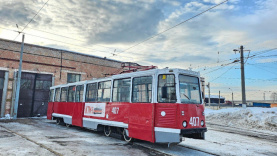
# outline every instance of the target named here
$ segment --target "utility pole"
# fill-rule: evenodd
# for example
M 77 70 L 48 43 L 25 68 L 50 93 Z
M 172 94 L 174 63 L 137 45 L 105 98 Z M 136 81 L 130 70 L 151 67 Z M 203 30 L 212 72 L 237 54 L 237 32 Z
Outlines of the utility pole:
M 234 107 L 234 103 L 233 96 L 233 90 L 230 88 L 229 88 L 232 92 L 232 107 Z
M 209 108 L 211 103 L 210 102 L 210 83 L 209 81 L 207 86 L 209 90 L 208 89 L 209 96 L 208 98 Z
M 244 63 L 244 51 L 251 51 L 249 50 L 244 50 L 244 47 L 242 46 L 241 45 L 239 50 L 235 49 L 232 51 L 236 51 L 234 52 L 238 51 L 240 52 L 240 56 L 241 70 L 241 81 L 242 97 L 242 107 L 245 108 L 246 108 L 246 101 L 245 86 L 245 78 Z
M 19 98 L 20 86 L 21 76 L 22 64 L 23 54 L 24 44 L 24 40 L 25 34 L 23 34 L 22 37 L 21 51 L 20 55 L 20 59 L 19 66 L 18 75 L 16 89 L 16 93 L 14 107 L 13 119 L 16 119 L 17 117 L 18 108 Z
M 220 90 L 219 93 L 219 100 L 218 98 L 219 103 L 218 108 L 220 108 Z
M 233 91 L 232 93 L 232 107 L 234 107 L 234 103 L 233 96 Z
M 240 52 L 241 68 L 241 79 L 242 95 L 242 107 L 245 108 L 246 106 L 246 102 L 245 87 L 245 79 L 244 64 L 244 53 L 243 55 L 244 50 L 243 46 L 240 46 Z

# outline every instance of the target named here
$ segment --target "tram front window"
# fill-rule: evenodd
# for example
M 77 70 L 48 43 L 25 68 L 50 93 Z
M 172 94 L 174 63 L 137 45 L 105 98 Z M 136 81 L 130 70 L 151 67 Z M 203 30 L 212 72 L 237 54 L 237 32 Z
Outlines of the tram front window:
M 168 75 L 164 74 L 165 75 L 159 75 L 158 81 L 158 102 L 167 103 L 176 103 L 177 100 L 176 99 L 175 81 L 175 76 L 172 74 Z
M 181 103 L 185 103 L 200 104 L 201 102 L 200 91 L 198 78 L 196 77 L 187 76 L 183 75 L 179 75 L 179 81 L 180 95 Z

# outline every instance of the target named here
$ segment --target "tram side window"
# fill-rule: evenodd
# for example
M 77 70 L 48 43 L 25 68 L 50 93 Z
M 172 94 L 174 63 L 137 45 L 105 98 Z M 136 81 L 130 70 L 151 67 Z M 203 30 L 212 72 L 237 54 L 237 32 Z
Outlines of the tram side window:
M 133 81 L 132 98 L 132 102 L 151 102 L 152 98 L 152 76 L 145 76 L 147 77 L 142 77 L 134 78 Z
M 76 87 L 76 93 L 75 102 L 83 102 L 83 95 L 84 89 L 84 85 L 80 85 Z
M 97 101 L 102 102 L 106 102 L 110 101 L 110 97 L 111 97 L 110 93 L 111 89 L 111 81 L 106 81 L 104 82 L 99 82 L 98 85 L 98 96 Z
M 67 95 L 68 87 L 63 87 L 65 88 L 61 88 L 61 97 L 60 102 L 66 102 L 67 98 Z
M 75 94 L 76 86 L 70 86 L 68 89 L 67 103 L 68 102 L 74 102 L 75 100 Z
M 84 101 L 89 102 L 96 102 L 97 100 L 97 91 L 98 91 L 97 87 L 97 83 L 90 83 L 92 84 L 88 84 L 86 90 L 86 100 Z
M 60 88 L 56 88 L 55 91 L 55 102 L 59 102 L 60 100 Z
M 50 91 L 49 102 L 53 102 L 54 93 L 54 89 L 51 89 Z
M 127 79 L 125 79 L 115 80 L 113 86 L 114 84 L 113 89 L 113 102 L 129 102 L 130 100 L 130 91 L 131 79 L 129 78 Z
M 158 102 L 169 103 L 176 103 L 177 99 L 176 98 L 175 79 L 175 76 L 172 74 L 168 75 L 164 74 L 163 75 L 159 75 L 158 80 Z

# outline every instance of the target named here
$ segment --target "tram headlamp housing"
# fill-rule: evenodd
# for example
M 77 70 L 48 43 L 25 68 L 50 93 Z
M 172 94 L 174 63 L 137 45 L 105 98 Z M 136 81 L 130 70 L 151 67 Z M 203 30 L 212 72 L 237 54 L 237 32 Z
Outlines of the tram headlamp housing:
M 183 121 L 183 127 L 185 128 L 187 126 L 187 122 L 185 121 Z
M 202 128 L 204 125 L 204 121 L 202 119 L 201 124 Z

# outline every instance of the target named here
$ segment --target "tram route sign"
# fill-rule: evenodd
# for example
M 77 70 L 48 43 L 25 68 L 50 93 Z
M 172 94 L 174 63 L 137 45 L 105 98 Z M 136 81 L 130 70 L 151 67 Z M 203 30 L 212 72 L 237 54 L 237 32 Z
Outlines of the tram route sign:
M 105 117 L 105 113 L 106 103 L 85 103 L 84 115 L 87 116 L 103 117 Z

